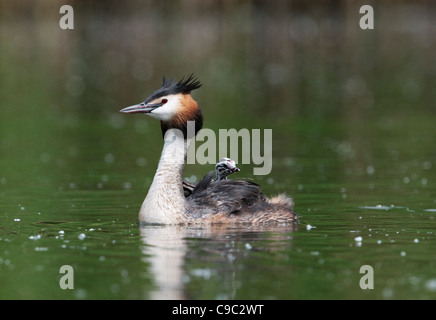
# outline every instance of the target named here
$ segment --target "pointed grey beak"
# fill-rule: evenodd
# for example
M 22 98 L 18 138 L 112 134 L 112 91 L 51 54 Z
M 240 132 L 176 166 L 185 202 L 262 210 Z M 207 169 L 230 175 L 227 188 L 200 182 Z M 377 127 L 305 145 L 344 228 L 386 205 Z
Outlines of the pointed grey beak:
M 141 103 L 139 104 L 127 107 L 121 110 L 120 111 L 120 112 L 125 113 L 150 113 L 155 109 L 163 105 L 161 103 L 153 104 L 149 104 Z

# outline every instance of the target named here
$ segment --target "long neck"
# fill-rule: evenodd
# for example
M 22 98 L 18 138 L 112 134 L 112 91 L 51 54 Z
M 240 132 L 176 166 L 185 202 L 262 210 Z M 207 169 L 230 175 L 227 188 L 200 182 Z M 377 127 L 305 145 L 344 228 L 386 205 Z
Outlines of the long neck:
M 164 137 L 165 141 L 158 167 L 151 186 L 141 208 L 139 215 L 139 221 L 148 223 L 175 224 L 186 222 L 187 217 L 186 210 L 186 200 L 183 193 L 182 182 L 182 175 L 188 148 L 190 144 L 191 139 L 185 140 L 179 129 L 168 129 Z

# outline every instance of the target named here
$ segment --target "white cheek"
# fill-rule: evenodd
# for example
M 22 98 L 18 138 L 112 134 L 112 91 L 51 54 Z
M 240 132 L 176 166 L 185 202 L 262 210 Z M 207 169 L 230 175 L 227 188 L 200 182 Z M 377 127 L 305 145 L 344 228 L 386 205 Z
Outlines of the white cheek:
M 179 103 L 178 99 L 174 98 L 175 99 L 169 99 L 169 101 L 161 107 L 157 108 L 150 113 L 148 115 L 159 120 L 166 121 L 168 121 L 172 119 L 177 112 Z

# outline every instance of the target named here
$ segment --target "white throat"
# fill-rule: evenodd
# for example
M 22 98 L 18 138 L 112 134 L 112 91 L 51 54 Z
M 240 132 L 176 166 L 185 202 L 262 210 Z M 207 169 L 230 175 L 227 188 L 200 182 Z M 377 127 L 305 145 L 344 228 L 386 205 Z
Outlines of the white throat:
M 150 113 L 146 114 L 149 116 L 156 119 L 163 121 L 170 121 L 177 114 L 180 107 L 180 99 L 181 101 L 180 95 L 167 95 L 165 97 L 167 101 L 164 105 L 158 108 L 157 108 Z
M 165 141 L 158 167 L 151 186 L 141 208 L 139 215 L 139 221 L 142 222 L 164 224 L 177 224 L 186 221 L 186 200 L 183 193 L 182 182 L 182 175 L 188 148 L 192 139 L 185 140 L 181 131 L 177 129 L 170 129 L 166 131 L 164 139 Z

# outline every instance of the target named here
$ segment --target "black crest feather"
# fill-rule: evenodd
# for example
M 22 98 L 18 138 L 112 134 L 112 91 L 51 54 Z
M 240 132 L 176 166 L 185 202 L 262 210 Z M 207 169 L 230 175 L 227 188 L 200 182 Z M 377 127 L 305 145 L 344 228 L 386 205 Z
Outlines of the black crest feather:
M 184 94 L 189 94 L 193 90 L 200 88 L 202 85 L 198 79 L 192 74 L 191 75 L 182 77 L 182 79 L 176 82 L 172 79 L 170 79 L 163 77 L 162 87 L 154 92 L 150 97 L 146 99 L 145 104 L 155 99 L 168 95 L 181 93 Z
M 202 84 L 200 82 L 192 73 L 191 75 L 182 77 L 182 79 L 175 83 L 172 79 L 167 79 L 163 76 L 163 83 L 162 87 L 178 93 L 188 94 L 189 93 L 193 90 L 200 88 Z

